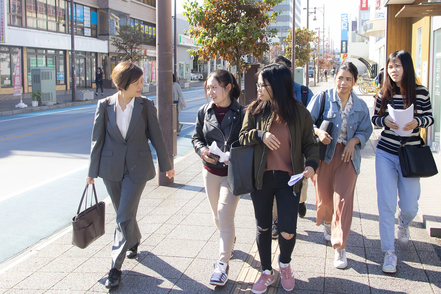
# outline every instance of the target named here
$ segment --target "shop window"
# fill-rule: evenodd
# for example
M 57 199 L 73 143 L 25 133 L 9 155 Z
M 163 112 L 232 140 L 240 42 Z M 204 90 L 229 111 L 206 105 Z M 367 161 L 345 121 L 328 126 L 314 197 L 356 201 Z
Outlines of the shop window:
M 44 0 L 37 0 L 37 27 L 40 29 L 46 30 L 47 28 L 47 22 L 46 1 Z
M 155 7 L 156 7 L 156 0 L 136 0 L 138 1 L 145 4 Z
M 13 75 L 14 74 L 13 70 L 15 67 L 18 54 L 19 48 L 13 47 L 0 47 L 0 64 L 1 72 L 0 79 L 1 87 L 12 87 Z
M 64 63 L 65 55 L 64 51 L 39 49 L 27 48 L 27 66 L 28 82 L 28 86 L 32 86 L 32 80 L 31 73 L 33 68 L 40 67 L 49 67 L 54 68 L 56 73 L 57 79 L 57 84 L 65 84 L 65 67 Z
M 36 5 L 35 0 L 26 0 L 26 21 L 27 27 L 32 28 L 36 28 L 37 26 L 36 9 Z
M 19 27 L 23 26 L 23 17 L 22 4 L 22 0 L 10 0 L 9 11 L 9 25 L 14 26 L 19 26 Z

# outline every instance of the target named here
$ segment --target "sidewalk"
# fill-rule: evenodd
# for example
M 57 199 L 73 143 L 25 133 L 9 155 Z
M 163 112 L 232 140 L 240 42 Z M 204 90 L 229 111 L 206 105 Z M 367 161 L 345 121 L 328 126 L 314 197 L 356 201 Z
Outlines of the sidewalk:
M 123 278 L 120 286 L 111 293 L 249 293 L 254 282 L 258 278 L 260 265 L 255 240 L 255 227 L 253 207 L 249 195 L 239 201 L 235 220 L 237 241 L 234 256 L 230 263 L 229 280 L 225 286 L 215 288 L 208 284 L 214 262 L 218 256 L 219 234 L 214 224 L 203 186 L 200 158 L 191 151 L 175 160 L 175 184 L 170 187 L 158 187 L 155 180 L 148 182 L 142 196 L 138 213 L 138 220 L 143 236 L 140 247 L 141 252 L 136 260 L 126 260 L 123 265 Z M 358 179 L 355 193 L 353 221 L 347 247 L 348 267 L 342 271 L 333 267 L 333 252 L 330 242 L 323 241 L 323 228 L 315 226 L 315 198 L 313 184 L 308 184 L 307 217 L 298 221 L 297 240 L 291 263 L 296 278 L 295 293 L 441 293 L 441 239 L 430 238 L 423 227 L 421 214 L 423 209 L 431 206 L 440 216 L 441 210 L 429 197 L 428 191 L 436 191 L 436 182 L 440 176 L 422 180 L 423 191 L 420 201 L 420 213 L 410 227 L 411 241 L 404 245 L 397 242 L 398 270 L 396 274 L 384 274 L 381 270 L 383 255 L 380 249 L 378 226 L 378 213 L 375 186 L 375 145 L 379 135 L 375 131 L 362 153 L 362 171 Z M 0 265 L 0 293 L 108 293 L 104 285 L 110 265 L 110 254 L 115 218 L 113 207 L 109 202 L 106 207 L 106 234 L 84 250 L 71 246 L 71 231 L 69 227 L 7 262 Z M 285 293 L 279 281 L 266 293 Z M 278 249 L 273 240 L 273 266 L 278 271 L 277 261 Z M 320 87 L 311 88 L 314 93 L 331 86 L 330 82 Z M 366 97 L 367 104 L 372 106 L 372 97 Z

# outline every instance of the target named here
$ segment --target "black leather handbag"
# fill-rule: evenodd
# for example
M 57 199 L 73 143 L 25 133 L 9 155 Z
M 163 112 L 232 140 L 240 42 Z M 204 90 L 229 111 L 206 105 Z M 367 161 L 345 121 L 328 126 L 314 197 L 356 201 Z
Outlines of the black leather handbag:
M 73 231 L 72 240 L 72 244 L 82 249 L 86 248 L 88 246 L 97 239 L 105 233 L 105 202 L 98 202 L 98 201 L 94 184 L 92 186 L 92 193 L 94 197 L 91 197 L 90 201 L 90 205 L 91 206 L 87 207 L 87 199 L 88 185 L 87 183 L 78 208 L 77 214 L 73 217 L 72 222 Z M 83 201 L 84 201 L 85 210 L 80 212 Z M 95 200 L 95 204 L 92 206 L 92 198 L 96 199 Z
M 404 177 L 418 177 L 416 178 L 425 177 L 430 177 L 437 174 L 438 172 L 436 164 L 429 146 L 424 145 L 424 141 L 420 137 L 420 145 L 405 145 L 405 141 L 401 136 L 401 145 L 398 151 L 399 160 L 402 173 Z
M 227 180 L 233 195 L 238 196 L 250 193 L 254 191 L 254 179 L 253 166 L 254 146 L 243 146 L 239 145 L 238 140 L 232 143 L 230 151 L 230 158 L 228 164 L 228 173 Z M 234 147 L 235 144 L 239 146 Z

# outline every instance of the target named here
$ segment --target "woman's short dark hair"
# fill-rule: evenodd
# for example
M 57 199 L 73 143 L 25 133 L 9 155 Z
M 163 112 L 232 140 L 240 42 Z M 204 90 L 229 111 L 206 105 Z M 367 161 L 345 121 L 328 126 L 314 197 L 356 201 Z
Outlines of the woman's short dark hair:
M 336 71 L 338 75 L 338 72 L 341 70 L 345 70 L 350 72 L 353 76 L 355 82 L 357 82 L 358 76 L 358 71 L 357 67 L 351 62 L 347 61 L 340 64 L 340 65 Z M 337 75 L 336 76 L 337 78 Z
M 120 62 L 112 71 L 111 77 L 113 82 L 118 90 L 127 90 L 130 84 L 135 83 L 143 74 L 143 70 L 136 65 L 130 62 Z
M 222 88 L 226 88 L 230 83 L 231 85 L 231 89 L 229 93 L 231 101 L 232 100 L 234 99 L 237 100 L 241 94 L 240 89 L 235 77 L 228 71 L 226 70 L 220 69 L 222 70 L 217 70 L 210 73 L 204 83 L 204 89 L 207 96 L 207 83 L 209 78 L 213 77 L 219 84 Z
M 414 111 L 416 111 L 416 79 L 414 67 L 411 55 L 407 51 L 403 50 L 392 52 L 387 59 L 386 68 L 388 68 L 390 62 L 394 62 L 394 60 L 399 59 L 401 62 L 403 70 L 403 74 L 400 85 L 400 93 L 402 96 L 405 108 L 409 107 L 412 104 L 414 104 Z M 395 90 L 397 86 L 395 82 L 391 78 L 389 74 L 385 74 L 383 81 L 384 81 L 382 89 L 380 90 L 382 95 L 381 104 L 379 111 L 379 116 L 385 116 L 386 114 L 387 105 L 392 98 L 396 92 Z
M 262 75 L 264 82 L 271 87 L 272 93 L 270 93 L 271 101 L 263 101 L 259 99 L 250 104 L 250 110 L 253 115 L 265 111 L 268 105 L 270 105 L 273 112 L 277 115 L 276 119 L 282 122 L 291 123 L 295 121 L 296 112 L 296 108 L 300 102 L 295 99 L 293 90 L 294 84 L 291 72 L 289 68 L 282 64 L 274 63 L 276 64 L 271 64 L 264 67 L 258 72 L 258 75 Z

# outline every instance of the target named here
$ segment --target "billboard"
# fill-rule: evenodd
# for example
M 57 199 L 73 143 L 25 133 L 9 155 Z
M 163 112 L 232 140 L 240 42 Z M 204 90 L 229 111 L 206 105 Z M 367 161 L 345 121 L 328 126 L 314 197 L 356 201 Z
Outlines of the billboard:
M 368 10 L 368 0 L 360 0 L 360 10 Z
M 348 14 L 346 13 L 343 14 L 341 14 L 341 53 L 347 53 L 348 31 L 349 22 L 348 19 Z

